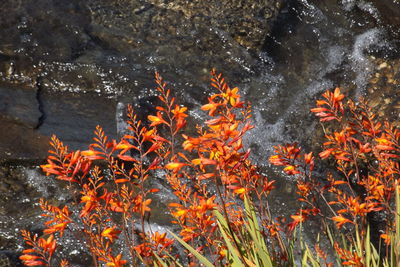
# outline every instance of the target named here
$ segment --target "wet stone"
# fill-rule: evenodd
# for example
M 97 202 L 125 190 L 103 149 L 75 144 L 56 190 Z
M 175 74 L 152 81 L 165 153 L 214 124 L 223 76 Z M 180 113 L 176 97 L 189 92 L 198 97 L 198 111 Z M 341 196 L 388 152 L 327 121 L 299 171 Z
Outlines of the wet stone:
M 230 1 L 198 1 L 176 0 L 171 1 L 151 0 L 141 2 L 137 1 L 120 1 L 114 6 L 114 10 L 102 13 L 96 11 L 110 5 L 109 1 L 100 0 L 96 1 L 89 1 L 88 5 L 90 8 L 92 16 L 92 20 L 105 27 L 109 28 L 109 33 L 116 29 L 119 33 L 130 32 L 134 36 L 139 38 L 128 38 L 122 42 L 133 44 L 131 47 L 140 46 L 143 41 L 156 42 L 161 43 L 168 39 L 173 42 L 178 43 L 180 36 L 182 41 L 188 36 L 196 37 L 196 31 L 187 32 L 186 27 L 194 22 L 191 30 L 196 30 L 193 26 L 198 27 L 212 27 L 226 32 L 236 41 L 243 46 L 255 50 L 259 50 L 264 40 L 270 29 L 270 21 L 277 15 L 283 1 L 272 0 L 259 2 L 252 2 L 240 0 Z M 198 38 L 207 38 L 207 35 L 199 35 Z M 119 36 L 114 31 L 114 36 Z M 156 35 L 158 38 L 151 37 Z M 134 12 L 126 12 L 128 10 Z
M 377 9 L 380 14 L 379 18 L 388 29 L 390 34 L 391 34 L 396 37 L 400 37 L 400 30 L 399 32 L 400 24 L 400 3 L 399 1 L 389 0 L 372 0 L 373 6 Z
M 20 230 L 26 229 L 34 233 L 42 234 L 43 228 L 44 219 L 41 215 L 43 213 L 38 204 L 40 198 L 44 198 L 53 205 L 58 205 L 62 206 L 71 201 L 65 187 L 65 183 L 60 182 L 43 175 L 38 167 L 27 165 L 21 165 L 17 166 L 11 163 L 0 165 L 0 263 L 15 264 L 3 266 L 21 266 L 18 258 L 23 242 Z M 69 236 L 69 246 L 65 244 L 59 247 L 58 255 L 69 255 L 68 258 L 73 266 L 89 266 L 90 263 L 85 264 L 88 257 L 73 237 Z M 79 251 L 80 258 L 74 256 L 72 251 Z M 82 265 L 76 264 L 77 261 Z
M 37 206 L 35 207 L 33 202 L 27 200 L 38 200 L 39 195 L 34 185 L 29 185 L 26 173 L 22 167 L 11 167 L 7 165 L 4 165 L 0 167 L 0 205 L 3 209 L 0 209 L 0 253 L 5 250 L 14 251 L 18 248 L 22 241 L 22 239 L 19 232 L 22 227 L 29 227 L 33 224 L 28 221 L 33 221 L 39 216 L 40 212 Z
M 22 169 L 18 167 L 10 167 L 5 165 L 0 167 L 0 202 L 2 207 L 6 207 L 5 203 L 10 202 L 18 202 L 25 198 L 32 198 L 38 195 L 33 189 L 34 185 L 27 184 L 27 180 L 26 175 Z M 1 213 L 1 215 L 10 215 L 18 211 L 13 207 L 9 206 L 8 208 Z
M 0 5 L 0 36 L 2 37 L 0 41 L 0 53 L 11 57 L 24 56 L 36 59 L 63 60 L 68 60 L 85 47 L 89 39 L 87 37 L 82 26 L 87 22 L 87 17 L 85 11 L 80 2 L 75 0 L 69 1 L 55 1 L 49 0 L 27 1 L 22 1 L 4 0 Z M 53 38 L 48 38 L 50 34 Z
M 199 25 L 209 25 L 220 29 L 227 32 L 230 36 L 242 46 L 255 50 L 259 50 L 264 40 L 265 36 L 269 33 L 271 24 L 268 23 L 268 20 L 275 17 L 280 9 L 283 1 L 262 1 L 256 2 L 239 0 L 229 1 L 224 0 L 198 1 L 176 0 L 167 2 L 162 0 L 150 0 L 151 3 L 159 7 L 180 12 L 188 19 L 200 18 Z
M 48 135 L 43 135 L 33 128 L 6 117 L 0 116 L 0 124 L 2 128 L 0 135 L 0 162 L 11 160 L 24 160 L 22 159 L 40 161 L 46 158 L 48 148 L 50 139 Z
M 400 59 L 394 59 L 372 58 L 375 68 L 375 72 L 369 80 L 367 85 L 368 99 L 371 106 L 376 109 L 379 115 L 392 121 L 396 126 L 400 126 L 399 121 L 400 107 L 400 99 L 399 95 L 400 87 L 400 77 L 398 70 L 400 67 Z
M 114 100 L 102 97 L 96 94 L 80 94 L 72 93 L 68 94 L 62 93 L 44 93 L 42 97 L 44 106 L 46 111 L 46 117 L 43 123 L 37 131 L 39 133 L 45 136 L 50 136 L 54 134 L 72 149 L 78 149 L 82 150 L 87 149 L 89 144 L 92 143 L 94 135 L 93 133 L 97 125 L 102 126 L 107 135 L 111 138 L 117 138 L 115 118 L 116 120 L 116 103 Z
M 259 62 L 256 56 L 281 6 L 282 0 L 271 0 L 260 3 L 244 1 L 169 1 L 167 5 L 165 1 L 92 0 L 84 1 L 33 0 L 17 1 L 5 0 L 0 3 L 0 108 L 1 123 L 10 130 L 0 134 L 0 159 L 22 158 L 43 159 L 44 147 L 41 143 L 53 133 L 77 149 L 83 147 L 91 140 L 93 128 L 99 124 L 110 130 L 110 134 L 115 136 L 115 119 L 117 102 L 132 103 L 146 111 L 153 105 L 147 92 L 155 86 L 152 80 L 155 70 L 160 71 L 167 81 L 179 79 L 179 84 L 175 84 L 184 104 L 206 99 L 209 80 L 208 70 L 213 67 L 227 71 L 235 82 L 254 70 Z
M 222 66 L 229 66 L 229 71 L 236 72 L 247 72 L 243 66 L 250 67 L 257 64 L 257 60 L 246 50 L 249 49 L 255 53 L 260 52 L 261 45 L 269 31 L 269 26 L 273 21 L 273 16 L 269 19 L 259 17 L 255 14 L 261 12 L 267 6 L 277 15 L 281 1 L 274 1 L 268 4 L 243 4 L 246 8 L 238 8 L 232 3 L 228 4 L 217 1 L 209 1 L 205 2 L 197 1 L 169 1 L 167 4 L 161 1 L 119 1 L 110 8 L 110 2 L 103 0 L 93 0 L 88 2 L 91 18 L 89 33 L 96 45 L 105 49 L 126 55 L 128 59 L 144 63 L 165 73 L 176 73 L 177 69 L 190 70 L 192 74 L 201 73 L 204 68 L 209 70 L 210 66 L 222 69 Z M 243 32 L 252 36 L 257 32 L 257 37 L 251 37 L 252 43 L 245 44 L 232 35 L 235 30 Z M 252 17 L 247 21 L 243 22 L 243 29 L 238 30 L 233 25 L 245 17 Z M 256 23 L 263 25 L 257 26 Z
M 32 88 L 28 88 L 20 86 L 5 84 L 0 83 L 0 116 L 5 117 L 11 118 L 19 123 L 24 125 L 29 128 L 35 128 L 38 122 L 38 118 L 42 115 L 41 114 L 38 109 L 38 103 L 36 97 L 37 92 Z
M 41 72 L 41 68 L 40 63 L 36 64 L 29 58 L 21 58 L 23 59 L 15 58 L 11 58 L 7 57 L 3 59 L 5 60 L 0 60 L 0 80 L 1 82 L 23 87 L 27 89 L 31 89 L 36 90 L 37 79 Z
M 20 254 L 12 251 L 6 250 L 0 250 L 0 267 L 20 267 L 24 266 L 20 260 L 19 259 Z

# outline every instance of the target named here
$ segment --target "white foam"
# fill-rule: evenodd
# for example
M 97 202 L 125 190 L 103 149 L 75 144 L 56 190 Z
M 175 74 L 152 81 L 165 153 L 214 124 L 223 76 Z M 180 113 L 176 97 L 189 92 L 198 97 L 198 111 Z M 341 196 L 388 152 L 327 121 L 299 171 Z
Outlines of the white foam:
M 350 57 L 351 63 L 351 67 L 357 74 L 354 82 L 357 87 L 356 95 L 358 96 L 362 94 L 368 78 L 373 70 L 373 64 L 370 59 L 370 58 L 365 52 L 369 50 L 373 44 L 380 47 L 387 45 L 384 34 L 381 29 L 373 28 L 357 36 L 355 39 Z
M 37 191 L 45 198 L 49 198 L 50 196 L 49 190 L 48 190 L 50 186 L 55 186 L 53 179 L 49 177 L 47 177 L 40 173 L 39 168 L 33 169 L 28 168 L 24 168 L 24 170 L 28 184 L 34 186 Z
M 314 5 L 309 3 L 308 0 L 300 0 L 300 1 L 304 8 L 301 13 L 303 21 L 304 19 L 306 23 L 311 24 L 315 24 L 320 23 L 325 20 L 326 20 L 326 17 L 320 9 L 319 9 Z
M 343 7 L 344 10 L 350 12 L 356 5 L 356 0 L 342 0 L 341 3 Z
M 128 125 L 125 119 L 125 115 L 127 111 L 127 109 L 126 105 L 122 102 L 118 102 L 116 106 L 116 113 L 115 111 L 116 121 L 117 133 L 119 137 L 121 137 L 126 134 L 128 133 Z
M 362 1 L 358 3 L 357 2 L 357 6 L 362 10 L 368 13 L 374 17 L 374 18 L 378 23 L 381 22 L 380 16 L 379 12 L 376 7 L 373 6 L 372 3 L 367 2 L 363 1 Z

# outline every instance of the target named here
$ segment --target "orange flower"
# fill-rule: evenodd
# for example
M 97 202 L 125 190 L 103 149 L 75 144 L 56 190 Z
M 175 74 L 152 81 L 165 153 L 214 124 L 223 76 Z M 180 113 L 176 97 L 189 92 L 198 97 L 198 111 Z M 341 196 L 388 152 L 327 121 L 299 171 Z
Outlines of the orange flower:
M 173 170 L 175 172 L 179 171 L 182 167 L 186 166 L 187 164 L 179 162 L 171 162 L 166 165 L 165 164 L 165 168 L 169 170 Z
M 201 107 L 202 110 L 207 111 L 208 109 L 209 113 L 209 116 L 214 116 L 216 111 L 220 104 L 218 103 L 213 103 L 210 99 L 210 103 L 206 104 Z
M 217 161 L 211 159 L 203 158 L 199 158 L 192 160 L 192 163 L 195 165 L 201 165 L 199 164 L 206 165 L 216 165 L 217 163 Z
M 274 165 L 278 166 L 282 166 L 287 164 L 287 160 L 283 159 L 282 156 L 278 155 L 273 155 L 269 157 L 269 161 Z
M 152 240 L 156 243 L 156 246 L 162 245 L 161 246 L 164 248 L 171 245 L 173 242 L 173 240 L 167 238 L 166 236 L 166 232 L 165 232 L 162 234 L 161 234 L 157 231 L 151 236 Z
M 336 222 L 336 227 L 340 229 L 345 223 L 354 223 L 350 220 L 345 218 L 340 215 L 338 216 L 332 217 L 332 220 Z
M 33 263 L 40 263 L 40 265 L 44 263 L 41 261 L 37 261 L 37 259 L 41 259 L 41 257 L 35 255 L 25 254 L 19 257 L 19 259 L 23 261 L 26 265 L 31 266 L 36 265 Z
M 295 166 L 291 165 L 288 166 L 283 169 L 286 174 L 291 175 L 299 174 L 300 173 L 296 168 Z
M 390 235 L 386 234 L 381 234 L 380 237 L 385 241 L 383 242 L 387 245 L 390 245 L 391 241 Z
M 149 207 L 150 203 L 151 205 L 152 199 L 147 199 L 141 203 L 141 207 L 140 211 L 143 216 L 145 212 L 150 211 L 151 211 L 151 208 Z
M 60 232 L 60 236 L 62 237 L 65 230 L 65 229 L 70 222 L 61 222 L 63 223 L 59 223 L 48 228 L 43 231 L 46 234 L 50 234 L 56 232 Z
M 187 107 L 181 107 L 177 105 L 176 105 L 174 109 L 171 111 L 174 115 L 176 119 L 181 119 L 187 117 L 188 115 L 184 113 L 187 111 Z
M 320 153 L 319 152 L 319 156 L 323 159 L 324 159 L 330 156 L 334 150 L 335 149 L 332 148 L 328 149 Z
M 263 184 L 263 192 L 269 193 L 270 192 L 275 188 L 274 185 L 275 181 L 274 180 L 270 181 L 269 182 L 267 178 L 265 178 Z
M 160 124 L 165 124 L 169 126 L 169 125 L 162 117 L 161 113 L 159 112 L 157 112 L 157 116 L 150 115 L 149 114 L 148 119 L 152 122 L 150 126 L 156 126 Z
M 185 218 L 188 212 L 188 210 L 183 208 L 177 208 L 176 211 L 171 213 L 174 217 L 179 218 L 181 220 L 185 220 Z
M 122 254 L 117 255 L 116 257 L 112 257 L 111 260 L 111 261 L 106 263 L 106 266 L 113 267 L 123 267 L 127 262 L 126 260 L 122 260 Z
M 213 196 L 213 197 L 206 199 L 201 199 L 200 202 L 200 206 L 199 204 L 198 209 L 202 212 L 200 213 L 205 213 L 205 212 L 210 210 L 214 210 L 214 208 L 218 205 L 214 203 L 216 196 Z
M 104 157 L 99 155 L 103 154 L 102 153 L 98 151 L 96 151 L 92 149 L 88 150 L 86 150 L 81 152 L 81 155 L 85 157 L 86 159 L 90 160 L 94 160 L 103 159 Z
M 299 223 L 304 222 L 306 219 L 306 215 L 304 214 L 295 214 L 297 215 L 293 215 L 289 216 L 294 220 L 292 222 L 288 224 L 288 227 L 289 231 L 293 231 Z
M 313 153 L 311 152 L 307 154 L 304 154 L 304 160 L 306 164 L 314 164 L 313 160 L 314 161 Z
M 238 93 L 237 95 L 238 89 L 237 87 L 233 88 L 234 89 L 227 88 L 226 93 L 223 94 L 223 98 L 224 96 L 228 102 L 229 102 L 231 106 L 235 107 L 237 103 L 238 103 L 240 99 L 240 95 Z
M 115 229 L 116 227 L 115 226 L 107 228 L 102 231 L 101 236 L 108 238 L 111 241 L 109 242 L 114 242 L 114 240 L 118 238 L 118 236 L 121 231 Z
M 149 243 L 142 243 L 134 247 L 134 249 L 140 256 L 144 257 L 148 257 L 152 256 L 152 250 Z M 121 267 L 123 266 L 121 265 L 120 265 Z M 117 267 L 116 265 L 115 267 Z
M 87 192 L 81 192 L 84 194 L 81 198 L 81 203 L 85 203 L 85 205 L 80 214 L 81 217 L 85 217 L 87 215 L 98 206 L 98 201 L 97 194 L 94 190 L 90 190 Z

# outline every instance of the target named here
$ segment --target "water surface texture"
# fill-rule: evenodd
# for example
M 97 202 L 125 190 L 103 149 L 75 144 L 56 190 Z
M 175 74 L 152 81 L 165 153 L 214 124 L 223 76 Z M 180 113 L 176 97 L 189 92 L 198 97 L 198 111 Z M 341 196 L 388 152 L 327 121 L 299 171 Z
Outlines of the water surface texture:
M 46 158 L 49 138 L 53 133 L 74 149 L 84 149 L 90 141 L 95 126 L 100 124 L 111 137 L 116 138 L 125 132 L 124 115 L 126 106 L 132 103 L 142 119 L 152 111 L 156 102 L 153 79 L 154 71 L 159 71 L 170 84 L 181 103 L 189 107 L 194 122 L 201 122 L 206 116 L 199 108 L 210 93 L 209 70 L 214 67 L 223 72 L 229 82 L 241 89 L 245 99 L 252 102 L 255 128 L 246 139 L 253 152 L 253 160 L 262 167 L 271 178 L 276 178 L 278 187 L 272 198 L 275 212 L 288 214 L 296 201 L 290 181 L 268 165 L 267 160 L 275 144 L 298 141 L 307 149 L 318 149 L 316 144 L 321 136 L 318 125 L 308 110 L 324 90 L 340 86 L 346 94 L 355 98 L 367 95 L 382 114 L 399 121 L 400 48 L 400 3 L 395 0 L 316 0 L 220 1 L 101 0 L 2 0 L 0 7 L 0 251 L 16 252 L 22 249 L 18 231 L 23 228 L 40 231 L 40 213 L 36 204 L 39 197 L 46 197 L 60 203 L 68 201 L 68 195 L 60 189 L 57 183 L 43 176 L 38 167 Z M 167 228 L 168 221 L 162 204 L 172 198 L 167 192 L 158 196 L 154 227 Z M 65 252 L 79 260 L 81 254 L 71 238 Z M 153 183 L 162 189 L 164 184 L 156 179 Z

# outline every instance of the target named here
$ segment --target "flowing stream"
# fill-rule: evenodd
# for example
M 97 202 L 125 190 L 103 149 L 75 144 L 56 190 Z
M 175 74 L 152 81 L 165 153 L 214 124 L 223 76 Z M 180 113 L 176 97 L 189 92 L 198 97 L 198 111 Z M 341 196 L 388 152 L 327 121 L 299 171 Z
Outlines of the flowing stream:
M 6 1 L 0 5 L 1 30 L 0 51 L 0 200 L 0 251 L 16 252 L 22 249 L 18 231 L 25 228 L 40 232 L 40 213 L 37 202 L 40 197 L 48 198 L 57 203 L 68 201 L 68 195 L 60 188 L 59 183 L 43 176 L 39 168 L 47 153 L 49 136 L 54 134 L 74 149 L 83 149 L 90 142 L 95 126 L 100 123 L 111 137 L 116 138 L 124 133 L 126 126 L 124 122 L 126 106 L 132 103 L 142 118 L 154 109 L 155 102 L 153 74 L 156 69 L 163 75 L 181 103 L 188 106 L 194 122 L 200 122 L 206 118 L 200 107 L 211 91 L 208 72 L 213 66 L 223 73 L 230 84 L 239 87 L 245 99 L 252 103 L 255 127 L 246 139 L 247 145 L 252 148 L 254 161 L 263 168 L 269 177 L 277 180 L 277 188 L 271 196 L 274 213 L 287 215 L 295 211 L 297 202 L 291 180 L 269 165 L 267 160 L 274 145 L 290 142 L 298 142 L 306 149 L 319 150 L 317 144 L 321 138 L 319 126 L 309 110 L 323 91 L 339 86 L 348 95 L 355 98 L 367 95 L 382 114 L 395 120 L 399 120 L 400 50 L 400 3 L 396 0 L 291 0 L 281 1 L 269 24 L 262 41 L 246 45 L 253 40 L 230 33 L 220 20 L 204 26 L 204 21 L 186 20 L 173 14 L 192 14 L 178 5 L 170 7 L 157 3 L 163 1 L 60 1 L 42 0 L 38 1 Z M 169 221 L 163 204 L 172 198 L 165 189 L 157 197 L 152 228 L 166 229 Z M 74 239 L 70 238 L 64 252 L 78 266 L 83 259 Z M 154 184 L 162 190 L 164 185 L 156 179 Z M 142 23 L 135 24 L 140 16 L 147 16 Z M 166 24 L 156 22 L 161 16 Z

